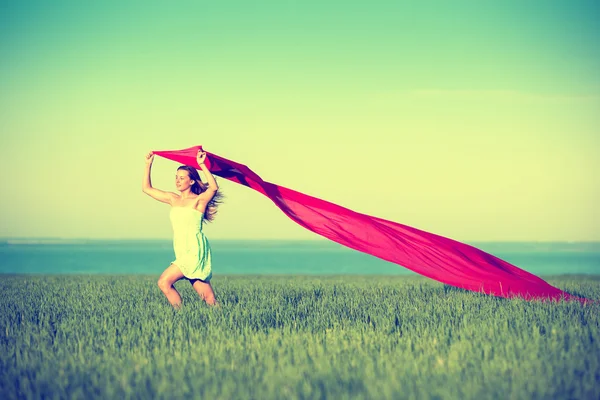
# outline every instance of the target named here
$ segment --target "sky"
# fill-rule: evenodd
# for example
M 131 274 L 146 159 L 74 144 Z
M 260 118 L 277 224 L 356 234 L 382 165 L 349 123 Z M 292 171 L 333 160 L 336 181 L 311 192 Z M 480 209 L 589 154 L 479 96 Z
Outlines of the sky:
M 203 145 L 206 150 L 246 165 L 266 180 L 355 210 L 462 241 L 600 241 L 600 45 L 600 5 L 594 1 L 327 1 L 222 1 L 137 1 L 4 1 L 0 3 L 0 177 L 2 185 L 0 237 L 107 238 L 171 238 L 168 207 L 141 193 L 145 154 L 152 150 L 168 150 Z M 204 228 L 209 239 L 320 239 L 293 222 L 264 196 L 221 178 L 220 187 L 226 198 L 215 221 Z M 176 163 L 156 157 L 151 178 L 155 187 L 173 192 Z

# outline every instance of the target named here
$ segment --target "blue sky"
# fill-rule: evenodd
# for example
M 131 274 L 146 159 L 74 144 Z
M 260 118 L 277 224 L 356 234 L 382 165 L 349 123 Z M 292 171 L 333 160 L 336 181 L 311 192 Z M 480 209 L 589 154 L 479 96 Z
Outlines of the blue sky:
M 202 144 L 207 150 L 250 166 L 266 180 L 367 213 L 460 240 L 600 240 L 600 186 L 598 153 L 600 138 L 600 27 L 597 1 L 414 2 L 282 1 L 248 2 L 3 2 L 0 11 L 0 129 L 2 133 L 2 237 L 169 238 L 168 209 L 141 193 L 144 153 L 150 150 L 175 149 Z M 205 227 L 211 238 L 316 238 L 288 219 L 266 199 L 242 187 L 222 181 L 227 200 L 214 224 Z M 157 187 L 172 191 L 175 162 L 156 160 L 152 179 Z

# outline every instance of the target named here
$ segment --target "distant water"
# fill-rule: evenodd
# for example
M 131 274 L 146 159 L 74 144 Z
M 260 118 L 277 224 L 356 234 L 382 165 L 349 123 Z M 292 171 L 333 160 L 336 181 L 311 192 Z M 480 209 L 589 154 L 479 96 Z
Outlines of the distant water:
M 0 243 L 0 273 L 71 274 L 160 274 L 174 258 L 172 244 L 170 240 L 122 240 L 118 241 L 102 240 L 5 240 Z M 236 241 L 210 240 L 213 253 L 213 276 L 233 274 L 381 274 L 391 275 L 414 274 L 410 270 L 366 254 L 355 251 L 329 241 Z M 506 243 L 484 242 L 470 244 L 537 275 L 584 274 L 600 274 L 600 242 L 555 242 L 528 242 Z

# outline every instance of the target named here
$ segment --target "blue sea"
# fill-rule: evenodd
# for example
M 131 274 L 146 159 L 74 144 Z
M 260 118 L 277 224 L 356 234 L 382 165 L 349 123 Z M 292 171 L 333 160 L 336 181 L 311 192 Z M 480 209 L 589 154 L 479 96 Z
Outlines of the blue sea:
M 171 240 L 93 240 L 13 239 L 0 241 L 0 273 L 5 274 L 23 273 L 28 274 L 132 274 L 159 275 L 174 258 Z M 328 275 L 349 274 L 402 275 L 415 273 L 400 266 L 342 246 L 336 243 L 323 240 L 306 241 L 210 240 L 213 256 L 213 276 L 241 274 L 263 275 L 288 274 Z M 600 242 L 474 242 L 469 244 L 505 260 L 531 273 L 544 276 L 570 274 L 600 274 Z

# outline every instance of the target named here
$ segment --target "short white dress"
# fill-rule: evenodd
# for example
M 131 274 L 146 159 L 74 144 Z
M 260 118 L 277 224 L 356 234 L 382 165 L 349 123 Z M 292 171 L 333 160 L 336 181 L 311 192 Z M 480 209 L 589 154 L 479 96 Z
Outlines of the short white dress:
M 203 213 L 191 207 L 171 206 L 170 217 L 173 230 L 173 244 L 175 255 L 175 259 L 172 263 L 179 267 L 185 277 L 191 279 L 199 279 L 204 281 L 208 281 L 212 278 L 211 259 L 211 249 L 207 239 L 202 231 L 203 217 Z

